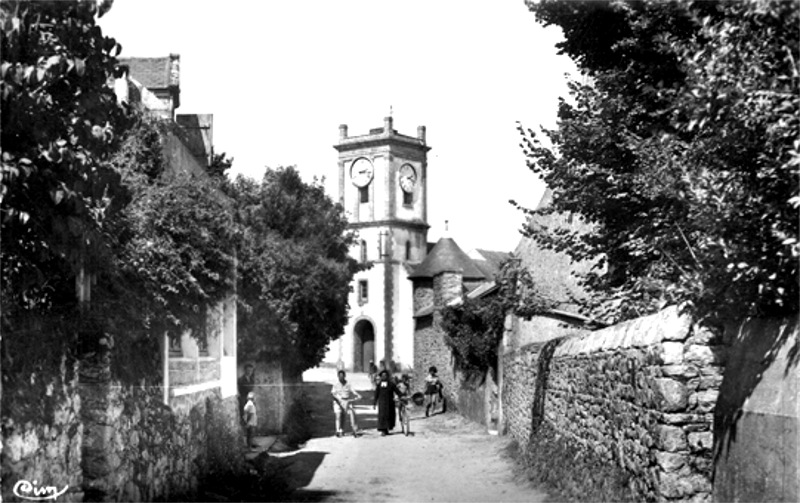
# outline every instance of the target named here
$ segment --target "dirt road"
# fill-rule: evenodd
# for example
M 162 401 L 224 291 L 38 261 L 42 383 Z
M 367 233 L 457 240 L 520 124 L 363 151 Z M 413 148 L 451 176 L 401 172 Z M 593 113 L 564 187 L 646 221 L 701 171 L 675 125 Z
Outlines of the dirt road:
M 361 437 L 335 438 L 329 388 L 335 379 L 335 370 L 315 369 L 306 373 L 306 391 L 312 400 L 315 422 L 313 438 L 298 452 L 272 455 L 286 457 L 288 473 L 297 489 L 292 496 L 293 501 L 361 502 L 543 502 L 547 495 L 532 488 L 515 483 L 512 474 L 512 462 L 505 454 L 509 439 L 487 434 L 479 427 L 452 413 L 438 414 L 426 419 L 422 407 L 412 410 L 411 428 L 413 436 L 402 436 L 398 425 L 393 435 L 382 437 L 375 429 L 376 415 L 371 405 L 372 394 L 365 374 L 353 374 L 349 380 L 365 398 L 356 405 L 360 428 L 365 432 Z M 344 430 L 349 433 L 349 423 Z

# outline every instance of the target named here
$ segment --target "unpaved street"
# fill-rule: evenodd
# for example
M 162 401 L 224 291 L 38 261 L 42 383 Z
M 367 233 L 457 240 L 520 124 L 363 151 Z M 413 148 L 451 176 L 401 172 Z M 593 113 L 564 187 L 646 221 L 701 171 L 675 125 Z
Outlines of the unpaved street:
M 312 400 L 315 423 L 314 437 L 298 452 L 286 453 L 287 470 L 296 489 L 291 499 L 299 501 L 426 502 L 535 502 L 545 500 L 546 495 L 540 491 L 515 483 L 512 474 L 512 462 L 504 453 L 509 439 L 488 435 L 480 428 L 452 413 L 438 414 L 429 418 L 424 418 L 424 409 L 417 408 L 412 411 L 412 436 L 403 436 L 398 425 L 393 435 L 382 437 L 375 429 L 376 415 L 372 408 L 372 394 L 365 374 L 354 374 L 348 378 L 365 398 L 357 406 L 359 424 L 365 434 L 359 438 L 334 436 L 333 415 L 331 408 L 330 387 L 335 378 L 335 370 L 315 369 L 305 374 L 306 390 Z M 344 429 L 349 434 L 349 422 Z

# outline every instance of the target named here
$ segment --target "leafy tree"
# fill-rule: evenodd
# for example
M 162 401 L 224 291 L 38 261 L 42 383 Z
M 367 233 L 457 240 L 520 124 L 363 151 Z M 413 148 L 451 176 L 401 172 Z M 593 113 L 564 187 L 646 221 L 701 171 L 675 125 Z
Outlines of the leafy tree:
M 113 39 L 104 37 L 94 18 L 104 12 L 95 1 L 57 2 L 35 2 L 9 1 L 0 4 L 0 25 L 2 29 L 0 76 L 0 93 L 2 97 L 2 153 L 0 194 L 2 218 L 3 323 L 31 317 L 34 310 L 46 310 L 74 302 L 74 277 L 82 271 L 91 273 L 94 265 L 102 262 L 102 233 L 109 202 L 119 190 L 119 176 L 102 163 L 116 148 L 120 133 L 128 126 L 125 111 L 117 106 L 114 94 L 107 84 L 114 71 L 119 46 Z
M 240 353 L 259 358 L 278 359 L 286 363 L 290 371 L 301 371 L 320 363 L 329 343 L 340 336 L 347 322 L 350 282 L 359 265 L 347 253 L 355 238 L 349 233 L 342 208 L 327 197 L 320 183 L 305 184 L 293 167 L 267 170 L 261 183 L 240 176 L 226 189 L 236 203 L 237 217 L 244 230 L 243 242 L 238 254 L 240 282 L 237 291 L 241 306 L 238 327 Z
M 142 116 L 125 137 L 119 149 L 109 163 L 121 176 L 126 196 L 116 198 L 114 217 L 107 222 L 110 265 L 98 278 L 99 299 L 92 300 L 94 310 L 101 310 L 108 326 L 123 330 L 131 337 L 147 338 L 167 332 L 175 336 L 188 329 L 201 341 L 205 335 L 207 306 L 212 306 L 234 290 L 234 256 L 240 232 L 234 221 L 233 203 L 221 190 L 219 181 L 206 176 L 191 176 L 167 165 L 163 150 L 164 139 L 175 132 L 176 124 Z
M 232 166 L 234 159 L 223 152 L 219 154 L 213 154 L 212 159 L 207 171 L 212 178 L 223 182 L 227 180 L 227 172 Z
M 18 374 L 24 379 L 35 369 L 47 368 L 64 355 L 73 356 L 78 333 L 98 330 L 77 308 L 76 279 L 82 275 L 89 277 L 109 263 L 104 230 L 112 202 L 121 192 L 120 176 L 106 164 L 130 122 L 127 111 L 117 105 L 114 93 L 107 84 L 114 72 L 119 45 L 104 35 L 94 22 L 111 4 L 91 1 L 61 2 L 33 2 L 9 1 L 0 3 L 0 58 L 0 97 L 2 105 L 0 140 L 2 146 L 0 198 L 1 237 L 0 260 L 3 344 L 4 378 Z
M 445 307 L 442 311 L 442 328 L 445 333 L 445 341 L 451 349 L 460 368 L 469 372 L 480 372 L 497 367 L 497 348 L 503 336 L 506 315 L 513 314 L 528 319 L 534 315 L 541 314 L 556 306 L 555 301 L 540 296 L 528 271 L 520 264 L 519 259 L 512 258 L 503 263 L 496 279 L 497 290 L 475 299 L 465 299 L 461 304 Z
M 519 126 L 529 167 L 553 189 L 553 205 L 530 215 L 558 212 L 576 213 L 593 225 L 590 233 L 550 232 L 532 220 L 524 232 L 546 246 L 564 251 L 577 260 L 600 258 L 596 269 L 585 278 L 585 284 L 594 295 L 584 308 L 611 321 L 643 315 L 669 304 L 686 303 L 700 317 L 788 314 L 798 311 L 798 179 L 800 123 L 798 3 L 777 1 L 747 2 L 562 2 L 546 1 L 528 4 L 540 23 L 562 27 L 565 37 L 558 50 L 572 57 L 586 77 L 570 85 L 572 101 L 560 101 L 558 129 L 542 131 L 549 145 L 531 130 Z

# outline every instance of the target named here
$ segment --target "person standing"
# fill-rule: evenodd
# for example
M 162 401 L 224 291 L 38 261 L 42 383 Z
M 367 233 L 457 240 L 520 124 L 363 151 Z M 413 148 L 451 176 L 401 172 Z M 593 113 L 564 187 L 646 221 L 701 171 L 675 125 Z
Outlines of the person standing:
M 346 374 L 343 369 L 337 372 L 338 383 L 334 384 L 332 389 L 333 403 L 333 408 L 335 416 L 336 437 L 341 437 L 343 433 L 342 426 L 343 419 L 342 417 L 346 412 L 349 416 L 351 428 L 354 437 L 358 437 L 359 431 L 356 420 L 355 411 L 352 402 L 362 398 L 360 394 L 353 390 L 351 385 L 346 379 Z
M 411 435 L 410 426 L 410 420 L 408 408 L 411 394 L 410 378 L 408 374 L 402 374 L 396 385 L 398 392 L 398 396 L 396 400 L 397 414 L 400 424 L 402 432 L 407 436 Z
M 248 395 L 252 392 L 253 394 L 256 386 L 254 372 L 254 366 L 249 363 L 244 366 L 244 373 L 237 381 L 237 386 L 239 402 L 239 409 L 243 423 L 244 421 L 243 408 L 246 403 Z
M 243 414 L 246 428 L 247 442 L 248 448 L 253 449 L 257 447 L 253 441 L 254 432 L 257 424 L 257 419 L 256 408 L 254 402 L 255 395 L 252 391 L 247 394 L 247 401 L 243 409 Z
M 425 379 L 425 389 L 426 405 L 425 414 L 427 418 L 431 414 L 431 409 L 435 415 L 436 406 L 439 402 L 442 394 L 442 385 L 438 376 L 438 372 L 436 366 L 430 366 L 428 375 Z
M 389 375 L 386 370 L 382 370 L 379 374 L 379 380 L 374 392 L 374 400 L 373 407 L 378 409 L 378 422 L 377 429 L 381 432 L 381 436 L 386 436 L 395 426 L 395 409 L 394 396 L 400 394 L 394 383 L 389 380 Z

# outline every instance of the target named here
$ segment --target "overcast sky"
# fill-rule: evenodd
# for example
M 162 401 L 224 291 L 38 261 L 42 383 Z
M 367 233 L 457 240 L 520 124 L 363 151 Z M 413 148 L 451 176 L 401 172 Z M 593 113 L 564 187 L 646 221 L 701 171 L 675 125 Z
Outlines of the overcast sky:
M 307 180 L 325 176 L 329 194 L 336 199 L 337 153 L 332 147 L 338 140 L 338 124 L 348 124 L 350 135 L 366 134 L 370 128 L 381 127 L 391 108 L 396 131 L 415 137 L 418 124 L 427 126 L 429 189 L 429 241 L 435 242 L 444 232 L 444 221 L 449 220 L 449 233 L 465 251 L 475 248 L 510 251 L 518 244 L 522 214 L 508 203 L 510 198 L 534 207 L 544 187 L 526 167 L 515 126 L 516 121 L 533 128 L 554 126 L 558 96 L 567 96 L 565 73 L 576 74 L 570 59 L 557 55 L 554 45 L 561 37 L 560 29 L 540 27 L 522 0 L 450 1 L 327 1 L 229 0 L 223 1 L 156 0 L 115 0 L 112 9 L 99 21 L 105 33 L 123 45 L 121 57 L 151 57 L 179 53 L 181 58 L 181 113 L 213 113 L 215 150 L 234 157 L 233 172 L 260 179 L 266 167 L 295 165 Z

